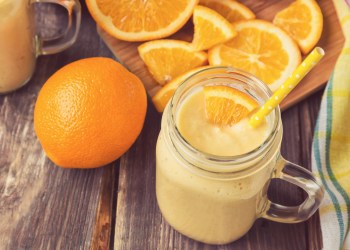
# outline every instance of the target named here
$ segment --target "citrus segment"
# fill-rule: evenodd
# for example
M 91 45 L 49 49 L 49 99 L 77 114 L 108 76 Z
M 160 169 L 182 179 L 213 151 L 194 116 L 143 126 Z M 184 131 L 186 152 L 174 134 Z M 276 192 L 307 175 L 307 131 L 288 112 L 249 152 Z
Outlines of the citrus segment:
M 200 4 L 216 11 L 231 23 L 242 20 L 247 20 L 256 18 L 255 17 L 255 15 L 249 8 L 242 4 L 234 0 L 200 0 Z
M 189 77 L 194 74 L 204 69 L 211 67 L 212 66 L 201 66 L 203 67 L 196 68 L 185 73 L 175 78 L 162 87 L 152 98 L 152 100 L 158 112 L 163 112 L 167 104 L 172 97 L 174 93 L 179 86 L 183 82 Z
M 323 18 L 321 10 L 316 1 L 312 0 L 298 0 L 289 5 L 288 7 L 277 13 L 273 21 L 274 24 L 287 32 L 298 44 L 303 54 L 308 54 L 311 50 L 317 43 L 320 38 L 322 32 L 323 26 Z
M 192 69 L 203 65 L 207 63 L 207 54 L 204 52 L 196 52 L 193 48 L 190 43 L 182 41 L 174 40 L 165 40 L 158 40 L 147 42 L 143 44 L 138 47 L 139 54 L 153 76 L 156 81 L 160 84 L 163 85 L 170 81 L 176 77 Z
M 258 104 L 251 96 L 231 87 L 223 85 L 218 86 L 204 86 L 205 102 L 205 106 L 207 118 L 211 123 L 223 126 L 228 125 L 232 125 L 238 122 L 245 117 L 249 115 L 252 111 L 258 107 Z
M 68 168 L 90 168 L 99 167 L 114 161 L 127 151 L 135 141 L 142 129 L 145 117 L 147 105 L 147 98 L 143 84 L 138 78 L 112 59 L 106 58 L 88 58 L 71 63 L 65 66 L 52 75 L 45 83 L 40 91 L 35 105 L 34 116 L 34 129 L 41 144 L 48 157 L 59 166 Z
M 226 19 L 216 12 L 206 7 L 200 6 L 196 6 L 193 13 L 194 31 L 194 36 L 192 44 L 196 51 L 206 50 L 216 45 L 227 41 L 235 36 L 236 32 L 233 27 Z
M 199 0 L 179 0 L 175 1 L 161 0 L 150 0 L 146 1 L 138 0 L 134 1 L 124 0 L 119 1 L 111 0 L 85 0 L 90 13 L 96 22 L 108 33 L 118 39 L 129 41 L 143 41 L 162 38 L 171 35 L 177 31 L 186 23 L 193 13 L 193 9 L 197 4 Z
M 210 50 L 208 56 L 210 65 L 221 65 L 232 66 L 246 71 L 255 75 L 263 81 L 274 91 L 291 75 L 294 70 L 301 62 L 301 53 L 296 43 L 282 30 L 271 23 L 261 20 L 249 20 L 235 23 L 235 27 L 238 33 L 236 37 L 221 45 L 216 46 Z

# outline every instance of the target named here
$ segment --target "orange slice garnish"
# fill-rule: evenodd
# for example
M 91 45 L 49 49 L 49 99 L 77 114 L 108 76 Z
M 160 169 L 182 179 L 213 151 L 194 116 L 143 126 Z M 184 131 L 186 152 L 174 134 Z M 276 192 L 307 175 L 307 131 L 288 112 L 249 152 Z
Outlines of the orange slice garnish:
M 260 105 L 256 102 L 253 98 L 247 94 L 241 91 L 231 87 L 223 85 L 219 85 L 211 86 L 204 86 L 205 102 L 205 107 L 207 119 L 212 123 L 218 125 L 223 126 L 232 125 L 238 122 L 249 115 L 249 114 Z

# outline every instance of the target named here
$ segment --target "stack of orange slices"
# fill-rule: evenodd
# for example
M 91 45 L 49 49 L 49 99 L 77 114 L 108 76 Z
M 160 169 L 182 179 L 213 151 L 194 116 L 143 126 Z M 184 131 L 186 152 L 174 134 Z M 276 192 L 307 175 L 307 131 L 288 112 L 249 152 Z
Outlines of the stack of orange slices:
M 320 38 L 323 26 L 322 13 L 315 0 L 296 0 L 289 6 L 276 13 L 273 23 L 267 21 L 255 19 L 255 15 L 248 7 L 234 0 L 180 0 L 175 2 L 163 0 L 138 1 L 86 0 L 89 10 L 93 17 L 100 26 L 113 36 L 119 39 L 130 41 L 143 41 L 164 38 L 178 31 L 193 14 L 194 35 L 191 43 L 169 39 L 150 41 L 140 45 L 138 49 L 140 55 L 153 77 L 162 87 L 152 99 L 158 111 L 162 111 L 176 89 L 184 79 L 199 70 L 206 64 L 215 65 L 232 66 L 254 74 L 266 83 L 272 91 L 276 90 L 289 76 L 301 61 L 302 54 L 307 54 L 316 44 Z

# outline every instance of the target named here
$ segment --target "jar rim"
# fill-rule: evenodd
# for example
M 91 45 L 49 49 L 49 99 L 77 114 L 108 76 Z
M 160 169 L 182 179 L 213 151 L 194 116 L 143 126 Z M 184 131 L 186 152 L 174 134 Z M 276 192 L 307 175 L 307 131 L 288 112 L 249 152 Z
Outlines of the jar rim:
M 219 156 L 204 152 L 192 146 L 181 134 L 176 124 L 176 114 L 177 108 L 183 94 L 192 89 L 191 82 L 194 78 L 198 78 L 198 82 L 209 77 L 231 77 L 238 76 L 243 79 L 245 83 L 252 87 L 257 88 L 264 93 L 263 99 L 264 102 L 271 97 L 272 93 L 268 86 L 264 82 L 253 75 L 245 71 L 236 68 L 224 66 L 214 66 L 209 68 L 203 69 L 193 74 L 184 80 L 175 92 L 167 108 L 170 109 L 169 121 L 175 127 L 173 136 L 177 143 L 174 143 L 174 145 L 184 159 L 193 166 L 208 172 L 221 173 L 226 172 L 240 172 L 245 170 L 248 168 L 237 168 L 237 166 L 250 162 L 258 157 L 267 153 L 272 146 L 277 134 L 281 122 L 280 117 L 280 110 L 278 106 L 268 115 L 272 121 L 269 134 L 263 143 L 256 148 L 244 154 L 232 156 Z M 176 147 L 179 143 L 183 148 Z

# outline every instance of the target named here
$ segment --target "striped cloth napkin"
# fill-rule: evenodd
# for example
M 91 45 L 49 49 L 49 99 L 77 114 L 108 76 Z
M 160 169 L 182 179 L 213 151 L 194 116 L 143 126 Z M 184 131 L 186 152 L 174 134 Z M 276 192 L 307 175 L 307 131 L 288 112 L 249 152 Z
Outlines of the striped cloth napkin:
M 324 200 L 320 207 L 320 217 L 323 242 L 323 246 L 325 250 L 345 249 L 350 250 L 350 235 L 349 231 L 350 219 L 350 0 L 333 0 L 345 39 L 345 43 L 326 88 L 322 100 L 318 120 L 315 129 L 312 152 L 312 169 L 321 179 L 326 191 Z

